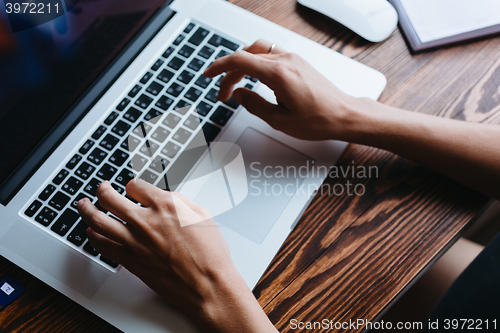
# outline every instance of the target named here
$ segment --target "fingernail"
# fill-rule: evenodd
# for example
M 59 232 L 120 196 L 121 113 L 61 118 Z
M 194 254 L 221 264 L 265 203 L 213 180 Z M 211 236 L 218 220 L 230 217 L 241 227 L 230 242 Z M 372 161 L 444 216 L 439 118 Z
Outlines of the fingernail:
M 79 200 L 77 204 L 77 208 L 81 208 L 81 207 L 84 203 L 86 198 L 83 198 Z

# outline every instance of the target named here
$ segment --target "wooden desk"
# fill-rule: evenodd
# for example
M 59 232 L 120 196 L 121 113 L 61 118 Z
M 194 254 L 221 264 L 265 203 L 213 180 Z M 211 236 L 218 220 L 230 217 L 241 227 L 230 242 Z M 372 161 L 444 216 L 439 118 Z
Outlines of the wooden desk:
M 488 201 L 486 197 L 457 184 L 444 177 L 388 152 L 358 145 L 350 145 L 338 164 L 345 168 L 354 162 L 354 166 L 378 166 L 379 177 L 370 179 L 327 179 L 326 184 L 363 183 L 367 191 L 363 196 L 347 196 L 324 195 L 316 197 L 290 236 L 255 290 L 255 295 L 277 328 L 283 332 L 290 331 L 289 323 L 292 318 L 302 321 L 316 321 L 326 318 L 336 321 L 346 321 L 358 319 L 374 320 L 432 260 L 460 234 L 462 230 Z M 388 85 L 380 99 L 384 103 L 405 109 L 468 121 L 500 123 L 500 37 L 413 56 L 409 53 L 399 30 L 383 43 L 373 44 L 365 41 L 346 29 L 315 13 L 297 5 L 295 0 L 230 0 L 238 5 L 378 70 L 387 75 Z M 0 277 L 15 272 L 29 292 L 0 314 L 0 332 L 115 332 L 110 325 L 2 258 L 0 262 Z

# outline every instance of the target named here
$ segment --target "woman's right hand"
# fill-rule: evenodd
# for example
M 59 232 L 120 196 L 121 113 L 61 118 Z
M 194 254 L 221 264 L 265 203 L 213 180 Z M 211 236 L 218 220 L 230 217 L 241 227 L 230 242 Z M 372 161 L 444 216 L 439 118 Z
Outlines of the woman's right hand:
M 264 40 L 259 40 L 242 51 L 238 51 L 233 54 L 217 59 L 205 72 L 205 76 L 212 78 L 225 72 L 227 73 L 221 82 L 218 100 L 227 101 L 232 96 L 250 112 L 261 118 L 274 128 L 297 138 L 307 140 L 327 140 L 331 139 L 346 140 L 348 133 L 347 126 L 352 120 L 353 114 L 351 110 L 358 100 L 343 93 L 302 58 L 294 53 L 289 53 L 278 47 L 274 48 L 272 54 L 268 54 L 271 44 Z M 270 103 L 254 92 L 248 89 L 242 88 L 233 91 L 235 85 L 247 75 L 255 77 L 274 91 L 278 104 Z

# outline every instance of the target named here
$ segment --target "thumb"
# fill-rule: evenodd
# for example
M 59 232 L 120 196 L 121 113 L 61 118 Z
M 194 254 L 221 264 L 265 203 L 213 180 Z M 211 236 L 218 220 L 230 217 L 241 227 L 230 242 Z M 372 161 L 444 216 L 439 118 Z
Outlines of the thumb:
M 251 113 L 262 119 L 268 123 L 272 126 L 276 115 L 277 115 L 283 111 L 280 106 L 270 103 L 258 94 L 257 93 L 245 88 L 239 88 L 233 92 L 233 98 L 240 104 L 244 107 Z

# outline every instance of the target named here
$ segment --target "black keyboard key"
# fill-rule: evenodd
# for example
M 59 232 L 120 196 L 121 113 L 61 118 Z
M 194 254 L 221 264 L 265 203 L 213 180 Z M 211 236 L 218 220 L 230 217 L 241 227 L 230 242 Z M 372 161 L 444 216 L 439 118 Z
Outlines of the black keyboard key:
M 124 136 L 131 127 L 132 126 L 128 124 L 120 120 L 121 121 L 118 121 L 116 125 L 112 128 L 112 132 L 120 136 Z
M 128 95 L 133 98 L 134 97 L 140 92 L 141 88 L 141 86 L 137 85 L 135 85 L 131 91 L 130 91 Z M 122 109 L 123 110 L 118 110 L 120 111 L 124 110 Z
M 70 170 L 74 169 L 78 163 L 79 163 L 82 158 L 82 156 L 75 154 L 66 165 L 66 168 Z
M 88 253 L 93 256 L 97 256 L 99 254 L 98 251 L 97 251 L 91 246 L 89 242 L 88 242 L 84 245 L 83 249 Z
M 106 135 L 104 139 L 100 142 L 100 146 L 108 150 L 111 150 L 118 144 L 119 140 L 119 139 L 109 134 L 107 135 Z
M 56 189 L 54 185 L 50 184 L 46 186 L 46 188 L 42 191 L 38 197 L 40 200 L 44 201 L 48 199 L 53 193 L 55 190 Z
M 166 51 L 164 52 L 162 56 L 165 58 L 167 58 L 172 54 L 175 49 L 172 47 L 168 47 Z
M 120 194 L 122 194 L 126 191 L 121 187 L 116 184 L 112 183 L 111 183 L 111 186 Z
M 147 156 L 152 157 L 159 147 L 159 145 L 155 143 L 148 140 L 140 149 L 140 152 Z
M 185 39 L 185 35 L 181 34 L 174 40 L 173 45 L 177 46 L 181 44 L 181 42 Z
M 177 79 L 181 82 L 187 84 L 189 84 L 194 77 L 194 74 L 188 71 L 184 70 L 178 77 Z
M 237 109 L 239 107 L 239 103 L 232 97 L 228 100 L 223 103 L 230 107 L 234 109 Z
M 108 258 L 104 257 L 101 254 L 100 259 L 100 260 L 104 262 L 110 266 L 114 268 L 116 268 L 118 265 L 118 263 L 117 263 L 112 260 Z
M 127 169 L 123 169 L 120 173 L 116 178 L 116 181 L 120 184 L 124 186 L 125 186 L 129 183 L 128 182 L 134 178 L 134 173 L 131 171 Z
M 149 93 L 155 96 L 157 96 L 161 91 L 164 87 L 164 86 L 156 82 L 152 82 L 146 90 Z
M 163 112 L 160 112 L 160 111 L 153 108 L 145 115 L 144 120 L 154 124 L 158 121 L 163 114 Z
M 172 104 L 174 100 L 166 96 L 162 96 L 155 105 L 160 108 L 166 111 Z
M 173 135 L 173 139 L 182 144 L 186 143 L 192 133 L 182 128 L 179 128 L 175 134 Z
M 99 165 L 103 162 L 107 155 L 107 153 L 98 148 L 95 148 L 94 150 L 87 158 L 89 161 L 97 165 Z
M 58 210 L 62 210 L 63 207 L 70 201 L 70 197 L 60 192 L 57 192 L 51 199 L 49 202 L 49 205 Z
M 215 85 L 218 87 L 220 87 L 221 82 L 224 77 L 224 75 L 221 75 L 217 81 Z
M 214 103 L 218 102 L 217 101 L 218 90 L 214 89 L 212 89 L 206 94 L 205 99 L 206 99 Z
M 113 111 L 106 119 L 104 122 L 108 126 L 113 124 L 113 122 L 117 119 L 119 114 L 117 112 Z
M 145 84 L 150 80 L 153 75 L 151 72 L 146 72 L 142 78 L 141 77 L 140 83 Z
M 124 98 L 116 108 L 119 111 L 123 111 L 130 102 L 130 99 L 126 98 Z M 140 87 L 139 88 L 140 90 Z
M 210 118 L 216 124 L 221 126 L 225 126 L 233 114 L 234 112 L 222 106 L 219 106 Z
M 129 155 L 128 153 L 124 152 L 119 149 L 117 149 L 111 156 L 109 159 L 109 161 L 119 167 L 123 165 L 126 160 L 128 159 Z
M 168 91 L 166 92 L 175 97 L 178 97 L 182 91 L 183 91 L 184 87 L 176 83 L 174 83 L 166 90 Z
M 139 120 L 143 113 L 137 109 L 133 107 L 132 107 L 124 114 L 123 118 L 127 120 L 132 123 L 134 123 Z
M 101 169 L 97 172 L 97 176 L 104 180 L 111 180 L 111 179 L 117 171 L 118 170 L 114 167 L 106 163 L 105 163 Z
M 121 147 L 127 151 L 134 151 L 139 145 L 141 141 L 133 136 L 130 136 L 122 142 Z
M 245 78 L 253 82 L 253 83 L 257 83 L 258 81 L 259 80 L 250 76 L 245 76 Z
M 91 202 L 92 200 L 89 195 L 83 194 L 84 193 L 79 193 L 77 197 L 71 202 L 71 206 L 75 209 L 77 209 L 78 202 L 82 199 L 84 198 L 88 198 Z
M 250 84 L 246 84 L 245 87 L 247 89 L 252 90 L 254 86 Z
M 218 59 L 225 56 L 229 55 L 230 53 L 224 50 L 221 50 L 216 57 L 216 59 Z
M 55 219 L 57 215 L 57 213 L 51 209 L 47 207 L 44 207 L 37 215 L 35 219 L 38 222 L 44 226 L 48 226 Z
M 90 149 L 91 149 L 95 142 L 89 139 L 84 143 L 84 145 L 79 149 L 79 153 L 81 153 L 83 155 L 87 154 Z M 114 112 L 114 113 L 118 114 L 115 112 Z
M 101 181 L 94 178 L 92 178 L 87 184 L 84 189 L 84 191 L 88 193 L 94 197 L 96 196 L 96 192 L 98 188 L 101 183 Z
M 203 132 L 204 133 L 206 142 L 211 143 L 209 142 L 213 142 L 220 132 L 221 130 L 220 128 L 210 123 L 206 123 L 202 128 Z
M 128 166 L 132 168 L 134 171 L 138 172 L 142 170 L 144 166 L 148 163 L 148 159 L 140 155 L 134 155 L 131 160 L 128 164 Z
M 205 77 L 203 74 L 199 76 L 195 83 L 197 85 L 204 89 L 213 81 L 211 80 L 213 79 Z
M 31 217 L 33 217 L 38 210 L 42 207 L 42 203 L 40 201 L 36 200 L 25 210 L 27 211 L 24 212 L 26 216 Z
M 172 78 L 175 74 L 170 71 L 166 69 L 164 69 L 158 74 L 157 79 L 166 83 L 168 83 Z
M 135 105 L 136 105 L 144 109 L 146 109 L 152 102 L 153 100 L 154 99 L 144 94 L 143 94 L 135 101 Z
M 62 187 L 63 190 L 71 195 L 72 195 L 76 194 L 83 184 L 83 182 L 74 177 L 70 177 Z
M 95 167 L 85 162 L 83 162 L 80 166 L 75 172 L 76 175 L 84 180 L 87 180 L 92 174 L 95 170 Z
M 168 142 L 165 146 L 161 151 L 161 154 L 170 158 L 174 158 L 177 154 L 180 151 L 181 147 L 177 145 L 172 142 Z
M 139 178 L 151 184 L 153 184 L 158 180 L 158 176 L 152 172 L 148 170 L 145 170 Z
M 216 47 L 221 46 L 227 47 L 229 49 L 233 51 L 236 51 L 239 47 L 239 45 L 228 40 L 218 35 L 214 34 L 210 39 L 208 42 L 210 44 Z
M 168 136 L 170 135 L 170 131 L 160 126 L 154 131 L 154 133 L 150 137 L 161 143 L 165 141 Z
M 169 113 L 165 118 L 163 122 L 164 125 L 172 129 L 175 128 L 180 121 L 181 119 L 180 117 L 172 113 Z
M 189 58 L 192 54 L 194 52 L 194 48 L 191 47 L 187 45 L 184 45 L 178 52 L 178 54 L 186 58 Z
M 80 217 L 79 214 L 70 209 L 66 209 L 64 212 L 57 220 L 51 228 L 51 230 L 55 232 L 61 236 L 63 236 L 67 233 Z
M 191 37 L 188 41 L 192 44 L 197 46 L 200 45 L 203 40 L 208 36 L 209 32 L 209 31 L 200 27 Z
M 197 112 L 202 116 L 206 116 L 209 113 L 212 108 L 212 105 L 207 103 L 203 101 L 202 101 L 198 104 L 197 108 Z
M 205 62 L 199 59 L 195 58 L 189 63 L 188 68 L 192 69 L 194 71 L 199 71 L 205 64 Z
M 141 122 L 132 132 L 141 138 L 143 138 L 151 131 L 152 127 L 149 124 Z
M 203 92 L 199 90 L 193 87 L 192 87 L 185 93 L 184 97 L 194 102 L 195 102 L 198 100 L 202 93 Z
M 62 169 L 56 176 L 53 180 L 52 182 L 57 185 L 60 185 L 68 175 L 69 173 L 69 171 Z
M 189 34 L 195 26 L 195 24 L 194 23 L 190 23 L 184 30 L 184 33 Z
M 191 105 L 191 104 L 183 100 L 180 100 L 174 108 L 175 109 L 173 110 L 182 115 L 185 115 L 189 109 L 189 108 Z
M 173 69 L 175 70 L 179 70 L 185 62 L 185 61 L 177 57 L 173 57 L 171 61 L 169 62 L 168 66 Z
M 211 57 L 215 50 L 213 48 L 206 46 L 204 46 L 198 54 L 200 56 L 206 59 L 209 59 Z
M 81 246 L 82 243 L 87 239 L 87 235 L 86 230 L 90 227 L 82 220 L 80 220 L 80 221 L 67 238 L 69 241 L 77 246 Z
M 183 125 L 192 130 L 195 130 L 200 124 L 200 120 L 197 116 L 191 115 L 189 115 Z
M 100 126 L 99 126 L 97 130 L 93 133 L 92 138 L 96 140 L 97 140 L 103 135 L 106 130 L 106 127 L 102 125 Z
M 164 61 L 160 59 L 158 59 L 153 65 L 151 68 L 152 71 L 157 71 L 164 63 Z

